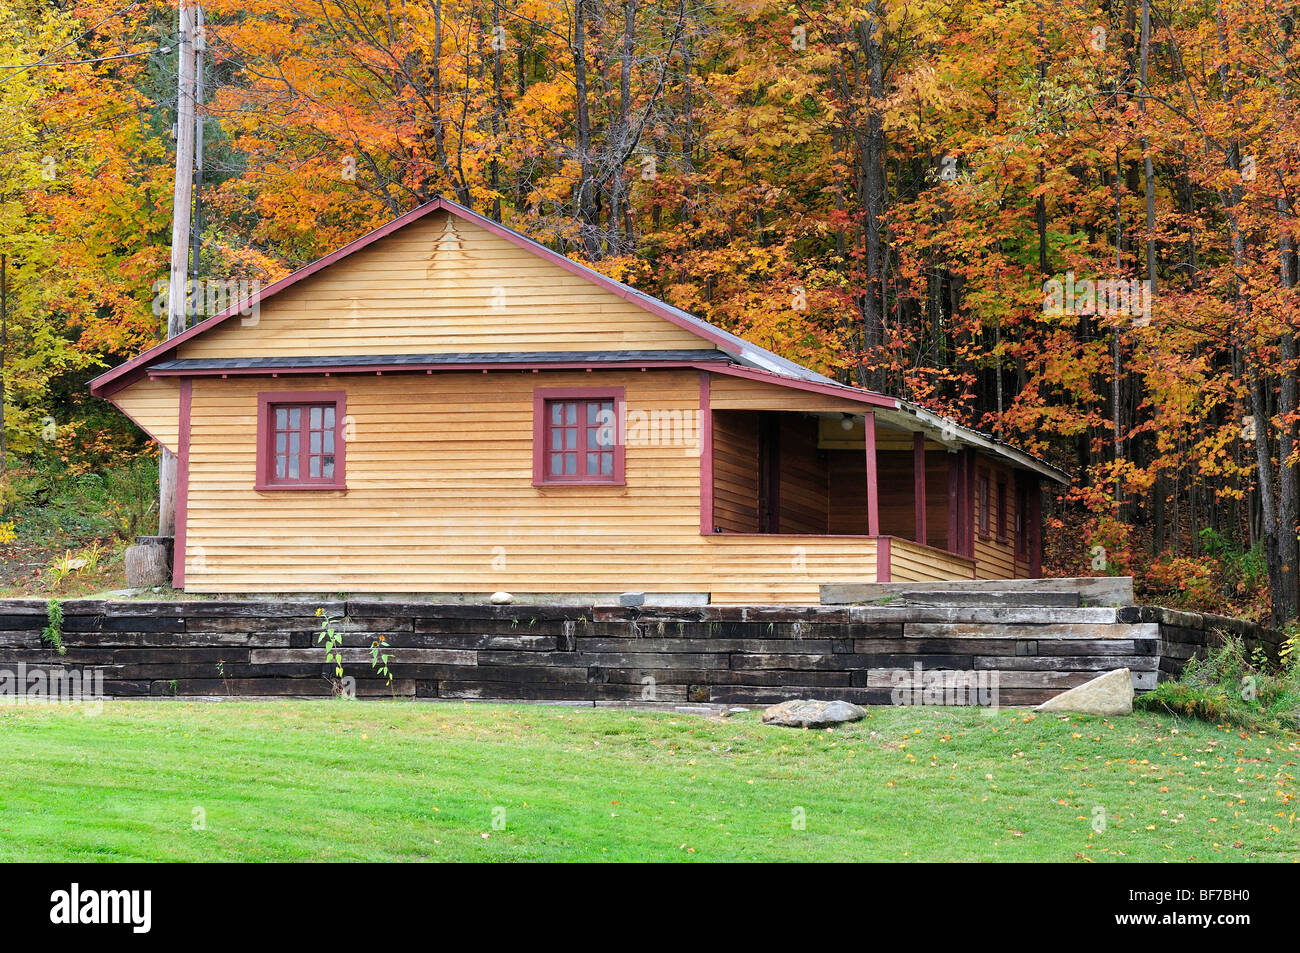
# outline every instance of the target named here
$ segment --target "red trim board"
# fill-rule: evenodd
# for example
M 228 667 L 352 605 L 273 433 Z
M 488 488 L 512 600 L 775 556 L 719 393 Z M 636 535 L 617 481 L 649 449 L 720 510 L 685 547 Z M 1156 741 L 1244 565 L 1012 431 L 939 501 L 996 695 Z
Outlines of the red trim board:
M 715 529 L 713 511 L 714 507 L 713 436 L 711 402 L 711 376 L 707 371 L 701 371 L 699 382 L 699 414 L 698 431 L 700 462 L 700 533 L 706 535 L 712 535 Z
M 175 513 L 175 526 L 173 542 L 173 577 L 172 584 L 174 589 L 184 589 L 185 582 L 188 506 L 189 462 L 191 436 L 192 383 L 190 379 L 181 379 L 180 386 L 179 428 L 178 444 Z

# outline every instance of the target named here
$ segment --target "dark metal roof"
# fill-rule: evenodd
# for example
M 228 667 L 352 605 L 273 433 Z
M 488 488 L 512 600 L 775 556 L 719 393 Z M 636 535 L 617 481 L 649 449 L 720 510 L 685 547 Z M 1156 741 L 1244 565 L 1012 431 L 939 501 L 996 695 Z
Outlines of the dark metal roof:
M 156 372 L 257 370 L 266 369 L 317 369 L 371 367 L 490 365 L 653 363 L 731 362 L 734 358 L 722 351 L 705 349 L 673 350 L 505 352 L 493 352 L 262 357 L 256 358 L 203 358 L 171 360 L 154 364 L 151 369 Z

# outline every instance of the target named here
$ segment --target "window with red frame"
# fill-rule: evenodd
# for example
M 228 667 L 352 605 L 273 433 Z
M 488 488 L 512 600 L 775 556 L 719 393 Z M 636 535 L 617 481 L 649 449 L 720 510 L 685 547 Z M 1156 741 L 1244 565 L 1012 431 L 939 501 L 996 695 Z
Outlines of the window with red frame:
M 544 483 L 621 483 L 623 479 L 621 457 L 617 443 L 617 398 L 613 395 L 588 398 L 553 398 L 544 400 L 543 409 L 544 414 L 541 474 Z
M 338 406 L 336 401 L 278 401 L 266 401 L 263 419 L 264 457 L 259 466 L 259 484 L 265 487 L 341 488 L 343 483 L 341 438 Z

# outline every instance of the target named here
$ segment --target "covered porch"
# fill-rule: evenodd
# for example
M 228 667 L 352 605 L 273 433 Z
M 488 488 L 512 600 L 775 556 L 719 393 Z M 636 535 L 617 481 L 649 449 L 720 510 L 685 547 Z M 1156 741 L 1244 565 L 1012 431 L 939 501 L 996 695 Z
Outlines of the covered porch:
M 710 408 L 702 451 L 701 532 L 728 550 L 744 545 L 769 547 L 783 537 L 812 555 L 829 546 L 843 558 L 846 547 L 860 549 L 858 566 L 865 579 L 877 581 L 967 579 L 976 577 L 973 532 L 973 453 L 948 447 L 919 430 L 912 431 L 880 419 L 873 410 L 797 410 Z

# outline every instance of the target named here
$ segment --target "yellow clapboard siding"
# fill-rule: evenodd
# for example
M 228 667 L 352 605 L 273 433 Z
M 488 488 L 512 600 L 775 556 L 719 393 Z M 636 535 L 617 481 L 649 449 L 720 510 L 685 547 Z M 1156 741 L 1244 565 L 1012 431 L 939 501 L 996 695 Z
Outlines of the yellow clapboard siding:
M 232 320 L 180 347 L 179 358 L 302 356 L 464 352 L 711 349 L 712 343 L 470 222 L 437 211 L 262 302 L 257 314 Z
M 623 386 L 629 411 L 692 411 L 698 408 L 699 380 L 696 371 L 604 372 L 597 377 L 581 372 L 322 377 L 268 380 L 199 378 L 193 384 L 186 551 L 186 589 L 195 592 L 371 591 L 444 592 L 497 590 L 575 592 L 639 589 L 652 592 L 718 592 L 725 601 L 816 603 L 820 584 L 875 579 L 875 540 L 857 537 L 699 535 L 699 454 L 693 431 L 681 431 L 679 445 L 631 443 L 626 450 L 626 486 L 532 487 L 533 388 Z M 255 491 L 257 392 L 266 389 L 297 391 L 346 389 L 350 436 L 346 449 L 347 491 Z M 491 410 L 483 417 L 472 412 L 479 405 Z
M 111 400 L 116 405 L 152 437 L 173 453 L 178 453 L 179 413 L 180 405 L 178 380 L 174 378 L 154 380 L 144 377 L 113 394 Z
M 981 454 L 976 473 L 987 473 L 989 481 L 989 509 L 988 536 L 983 536 L 980 531 L 983 526 L 982 502 L 977 489 L 973 503 L 976 532 L 974 545 L 977 579 L 1001 579 L 1028 576 L 1027 565 L 1023 573 L 1017 572 L 1014 551 L 1014 531 L 1016 515 L 1016 497 L 1013 471 Z M 1005 488 L 1006 514 L 999 514 L 997 508 L 999 480 Z M 1004 521 L 1005 538 L 998 538 L 997 525 L 1000 519 Z
M 965 579 L 971 579 L 974 565 L 972 560 L 913 542 L 896 538 L 891 541 L 890 573 L 892 581 L 919 581 Z

